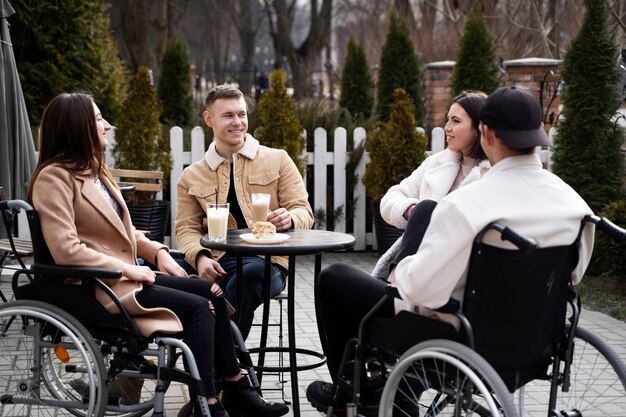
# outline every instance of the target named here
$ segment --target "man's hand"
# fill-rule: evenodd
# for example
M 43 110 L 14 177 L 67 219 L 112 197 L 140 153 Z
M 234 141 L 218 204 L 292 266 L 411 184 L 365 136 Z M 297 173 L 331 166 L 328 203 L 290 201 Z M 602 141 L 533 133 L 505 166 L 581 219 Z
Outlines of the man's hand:
M 218 262 L 211 258 L 203 254 L 199 254 L 197 258 L 197 270 L 200 278 L 211 282 L 219 284 L 222 280 L 226 274 L 225 270 L 222 267 Z
M 136 281 L 150 285 L 154 284 L 156 273 L 147 266 L 143 266 L 127 264 L 123 270 L 123 276 L 124 276 L 132 281 Z
M 281 231 L 288 230 L 292 225 L 291 215 L 289 211 L 284 208 L 278 208 L 278 209 L 268 214 L 267 221 L 273 223 L 277 231 Z
M 166 250 L 159 250 L 156 256 L 157 260 L 157 264 L 160 271 L 172 276 L 187 277 L 188 275 L 186 271 L 178 264 Z

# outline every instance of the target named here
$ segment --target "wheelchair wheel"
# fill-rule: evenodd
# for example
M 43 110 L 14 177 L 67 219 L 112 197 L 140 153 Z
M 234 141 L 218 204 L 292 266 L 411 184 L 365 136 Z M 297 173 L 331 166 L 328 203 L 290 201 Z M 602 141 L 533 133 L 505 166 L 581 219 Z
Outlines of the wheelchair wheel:
M 65 311 L 47 303 L 30 300 L 8 302 L 0 306 L 0 408 L 0 416 L 59 416 L 82 415 L 99 417 L 104 415 L 107 393 L 105 368 L 99 348 L 83 325 Z M 70 383 L 74 380 L 81 380 L 87 388 L 86 394 L 75 390 Z
M 401 357 L 394 367 L 384 388 L 379 409 L 379 417 L 428 416 L 494 416 L 517 417 L 512 397 L 504 383 L 494 369 L 477 353 L 465 346 L 453 341 L 440 339 L 427 341 L 414 346 Z
M 105 417 L 136 417 L 141 416 L 154 407 L 153 401 L 156 389 L 156 382 L 155 378 L 157 358 L 152 359 L 147 357 L 137 356 L 127 364 L 124 371 L 115 377 L 109 385 L 109 392 L 108 405 L 105 413 Z M 164 354 L 166 367 L 175 368 L 178 357 L 175 346 L 165 346 Z M 111 353 L 103 356 L 107 370 L 111 365 L 111 361 L 115 359 Z M 168 390 L 171 380 L 162 380 L 164 392 Z M 156 345 L 150 347 L 156 350 Z
M 570 372 L 570 387 L 566 393 L 563 389 L 563 374 L 562 363 L 559 372 L 559 378 L 558 385 L 555 389 L 556 399 L 555 413 L 548 415 L 577 417 L 586 416 L 626 416 L 626 368 L 617 355 L 604 341 L 584 328 L 577 327 L 575 333 L 573 359 Z M 550 381 L 541 381 L 537 380 L 529 383 L 518 392 L 520 412 L 525 411 L 524 415 L 533 416 L 545 416 L 550 397 L 551 387 Z M 548 374 L 553 374 L 551 369 Z

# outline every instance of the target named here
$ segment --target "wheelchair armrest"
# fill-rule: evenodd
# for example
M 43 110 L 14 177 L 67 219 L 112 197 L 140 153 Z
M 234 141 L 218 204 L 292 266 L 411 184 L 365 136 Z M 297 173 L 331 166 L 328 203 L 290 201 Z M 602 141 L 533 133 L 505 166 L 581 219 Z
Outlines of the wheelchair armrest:
M 175 249 L 170 249 L 169 254 L 170 252 L 171 257 L 175 259 L 184 259 L 185 255 L 185 254 L 183 251 Z
M 389 296 L 395 298 L 401 298 L 398 288 L 394 285 L 389 285 L 385 287 L 385 293 Z
M 52 277 L 77 278 L 82 278 L 87 279 L 91 278 L 118 279 L 122 277 L 122 271 L 118 270 L 93 268 L 88 268 L 76 266 L 63 266 L 44 264 L 33 264 L 30 269 L 33 273 L 37 274 L 46 275 Z
M 434 311 L 442 313 L 458 315 L 461 311 L 461 306 L 459 301 L 455 299 L 451 298 L 450 298 L 446 304 L 438 308 L 434 309 Z
M 446 304 L 434 310 L 441 313 L 454 314 L 459 313 L 461 309 L 459 300 L 454 299 L 450 298 Z M 385 287 L 385 292 L 387 296 L 395 298 L 402 299 L 400 294 L 397 286 L 393 285 L 389 285 Z

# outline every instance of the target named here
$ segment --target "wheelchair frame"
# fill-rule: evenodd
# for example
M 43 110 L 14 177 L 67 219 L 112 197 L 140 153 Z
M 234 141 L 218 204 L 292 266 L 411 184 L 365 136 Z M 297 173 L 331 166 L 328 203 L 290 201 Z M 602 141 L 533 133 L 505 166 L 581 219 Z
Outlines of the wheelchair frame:
M 626 413 L 626 368 L 617 355 L 604 341 L 578 325 L 580 313 L 580 301 L 574 286 L 570 284 L 568 303 L 570 313 L 562 340 L 552 349 L 549 371 L 545 376 L 545 384 L 532 377 L 530 382 L 524 382 L 518 390 L 517 407 L 510 390 L 494 367 L 475 351 L 472 326 L 461 310 L 459 302 L 451 299 L 448 304 L 435 311 L 456 315 L 461 323 L 460 340 L 436 339 L 418 343 L 400 356 L 378 349 L 368 352 L 365 331 L 370 320 L 389 297 L 401 298 L 396 287 L 389 286 L 384 297 L 362 320 L 357 338 L 351 340 L 344 351 L 335 399 L 339 396 L 340 389 L 352 390 L 352 402 L 347 405 L 347 417 L 358 416 L 361 400 L 361 385 L 368 356 L 373 357 L 375 372 L 387 377 L 378 408 L 379 417 L 412 416 L 417 410 L 421 416 L 455 415 L 505 416 L 510 417 L 532 415 L 554 417 L 573 417 L 614 415 L 617 400 L 621 411 Z M 475 239 L 480 243 L 486 231 L 492 229 L 498 231 L 503 239 L 512 242 L 522 253 L 531 254 L 536 248 L 535 242 L 500 224 L 494 223 L 487 226 Z M 585 389 L 599 384 L 598 373 L 611 380 L 602 383 L 601 387 L 614 392 L 608 405 L 596 404 L 594 399 L 587 401 L 583 398 L 586 392 L 578 390 L 578 383 Z M 597 229 L 626 244 L 626 231 L 604 218 L 588 216 L 582 221 L 595 223 Z M 525 410 L 525 399 L 544 396 L 548 407 L 547 411 Z M 599 371 L 586 371 L 581 351 L 597 360 L 590 364 L 602 367 Z M 350 373 L 348 359 L 353 351 L 355 359 Z M 331 405 L 326 415 L 333 416 L 334 409 Z M 589 380 L 579 381 L 580 376 L 588 376 Z
M 142 337 L 136 325 L 117 297 L 99 278 L 118 279 L 123 275 L 121 271 L 89 268 L 57 266 L 53 264 L 42 235 L 37 214 L 29 204 L 19 200 L 0 201 L 0 210 L 25 210 L 31 227 L 35 260 L 31 268 L 21 268 L 13 274 L 12 287 L 17 300 L 0 304 L 0 346 L 4 346 L 0 361 L 0 416 L 26 415 L 45 415 L 52 409 L 60 415 L 93 416 L 118 416 L 131 417 L 143 415 L 152 408 L 154 417 L 164 416 L 164 394 L 172 380 L 195 388 L 202 415 L 210 417 L 203 384 L 193 355 L 187 345 L 180 340 L 170 336 Z M 121 329 L 105 336 L 94 336 L 90 330 L 67 311 L 50 303 L 28 298 L 29 286 L 43 282 L 51 277 L 82 279 L 83 284 L 71 287 L 87 287 L 90 291 L 97 287 L 106 292 L 122 313 L 118 316 Z M 154 391 L 149 398 L 136 398 L 137 404 L 127 404 L 124 400 L 134 394 L 124 394 L 120 377 L 136 382 L 141 381 L 140 391 L 146 389 L 143 385 L 144 379 L 154 379 Z M 178 369 L 174 366 L 181 352 L 185 358 L 189 373 Z M 107 395 L 115 380 L 120 394 L 113 403 Z M 241 336 L 234 341 L 247 353 Z M 27 277 L 25 286 L 20 284 L 20 277 Z M 145 358 L 156 357 L 156 365 Z M 256 375 L 250 375 L 254 384 Z

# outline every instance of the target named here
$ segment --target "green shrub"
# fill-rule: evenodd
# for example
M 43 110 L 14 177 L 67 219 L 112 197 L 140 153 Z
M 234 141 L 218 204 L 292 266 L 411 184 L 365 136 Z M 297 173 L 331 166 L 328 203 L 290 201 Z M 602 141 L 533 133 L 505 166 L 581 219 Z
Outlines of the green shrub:
M 262 96 L 259 102 L 258 108 L 261 126 L 255 130 L 255 136 L 263 145 L 286 150 L 302 174 L 306 168 L 306 156 L 302 155 L 304 147 L 304 141 L 302 137 L 302 127 L 294 112 L 294 103 L 286 88 L 286 75 L 281 69 L 273 71 L 270 75 L 270 87 Z
M 587 202 L 594 211 L 598 211 L 611 201 L 623 199 L 622 175 L 624 162 L 620 150 L 623 140 L 623 133 L 621 128 L 611 120 L 620 104 L 616 91 L 618 76 L 617 60 L 619 49 L 614 30 L 609 23 L 610 6 L 606 0 L 587 0 L 585 17 L 580 31 L 576 38 L 571 42 L 565 55 L 561 73 L 565 86 L 561 101 L 563 105 L 562 117 L 558 129 L 553 156 L 553 171 L 575 189 Z
M 452 80 L 453 97 L 464 91 L 478 90 L 489 94 L 500 86 L 500 82 L 498 78 L 498 67 L 494 40 L 490 35 L 484 20 L 479 3 L 476 2 L 466 23 L 459 47 Z
M 158 97 L 163 105 L 163 112 L 160 118 L 161 122 L 170 126 L 190 127 L 194 120 L 193 113 L 193 98 L 191 94 L 190 63 L 187 47 L 185 40 L 181 37 L 176 37 L 168 42 L 161 63 L 161 71 L 158 83 Z
M 51 99 L 60 93 L 81 91 L 90 93 L 99 107 L 104 117 L 113 124 L 117 124 L 128 85 L 127 75 L 123 63 L 119 58 L 117 50 L 109 29 L 108 4 L 103 0 L 39 0 L 35 2 L 28 0 L 10 0 L 16 13 L 10 19 L 13 46 L 31 125 L 38 125 L 44 108 Z
M 355 118 L 359 117 L 368 118 L 371 116 L 374 102 L 374 84 L 370 74 L 364 50 L 361 45 L 358 44 L 350 37 L 347 53 L 342 72 L 341 81 L 341 89 L 340 106 L 346 109 Z
M 390 23 L 381 55 L 379 68 L 377 101 L 376 112 L 379 120 L 385 121 L 389 119 L 390 111 L 390 106 L 394 99 L 394 91 L 398 88 L 405 90 L 414 103 L 414 115 L 418 124 L 422 123 L 423 116 L 421 84 L 421 75 L 420 62 L 406 27 L 393 11 L 390 16 Z
M 116 168 L 123 169 L 148 170 L 164 171 L 164 177 L 168 178 L 171 170 L 172 162 L 169 143 L 164 137 L 162 127 L 159 122 L 162 106 L 156 95 L 148 68 L 140 67 L 137 72 L 133 88 L 123 105 L 123 111 L 116 128 L 115 135 L 116 143 L 112 151 L 115 160 Z M 134 204 L 141 204 L 152 197 L 151 193 L 136 191 Z
M 621 245 L 603 232 L 597 232 L 590 268 L 590 273 L 597 275 L 605 273 L 619 275 L 623 277 L 626 273 L 626 246 Z M 599 215 L 607 218 L 619 226 L 626 228 L 626 200 L 617 200 L 606 205 Z
M 414 115 L 414 106 L 411 98 L 403 89 L 397 88 L 394 94 L 394 100 L 391 106 L 391 113 L 389 122 L 379 122 L 371 134 L 367 137 L 365 145 L 370 157 L 370 162 L 367 166 L 363 180 L 366 187 L 366 193 L 373 201 L 380 201 L 389 188 L 410 175 L 425 158 L 427 139 L 425 133 L 418 133 L 416 129 L 416 121 Z

